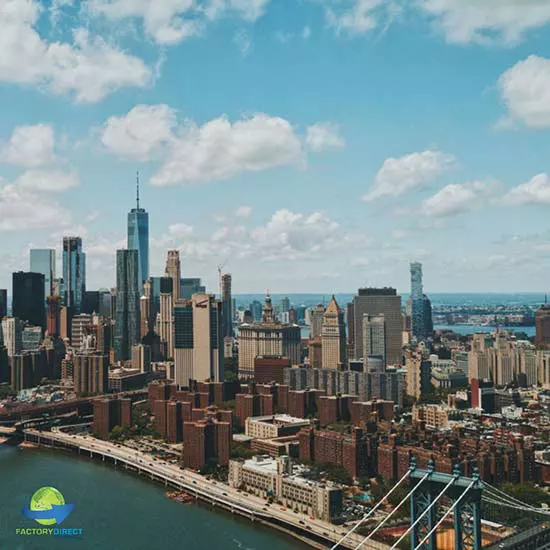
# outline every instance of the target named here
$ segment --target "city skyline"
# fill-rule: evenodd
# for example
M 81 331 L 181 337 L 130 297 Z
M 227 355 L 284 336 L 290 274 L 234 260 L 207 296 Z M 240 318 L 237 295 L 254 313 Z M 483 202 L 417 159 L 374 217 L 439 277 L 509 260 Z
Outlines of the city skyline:
M 277 0 L 218 2 L 219 9 L 179 11 L 175 7 L 158 18 L 130 0 L 122 10 L 120 1 L 56 2 L 39 10 L 37 0 L 10 0 L 11 10 L 0 15 L 2 27 L 13 30 L 0 56 L 0 99 L 13 106 L 0 123 L 0 233 L 4 243 L 0 259 L 0 288 L 7 287 L 12 272 L 27 269 L 29 248 L 54 248 L 61 259 L 60 237 L 79 234 L 86 246 L 89 288 L 112 286 L 115 276 L 115 251 L 126 244 L 125 216 L 132 205 L 135 171 L 142 173 L 142 203 L 150 215 L 150 274 L 162 275 L 166 249 L 180 249 L 183 276 L 202 277 L 209 289 L 218 288 L 216 267 L 229 258 L 226 268 L 234 277 L 234 293 L 265 291 L 266 281 L 273 292 L 339 292 L 363 286 L 393 285 L 400 291 L 408 287 L 407 264 L 419 260 L 425 265 L 427 292 L 546 290 L 550 236 L 545 218 L 550 196 L 548 149 L 550 60 L 547 46 L 550 10 L 534 2 L 510 2 L 505 17 L 483 0 L 464 16 L 457 1 L 397 2 L 399 13 L 377 2 L 306 1 L 285 9 Z M 36 57 L 11 46 L 11 41 L 38 44 Z M 51 57 L 55 43 L 64 45 L 67 61 Z M 27 71 L 16 80 L 14 67 L 27 66 Z

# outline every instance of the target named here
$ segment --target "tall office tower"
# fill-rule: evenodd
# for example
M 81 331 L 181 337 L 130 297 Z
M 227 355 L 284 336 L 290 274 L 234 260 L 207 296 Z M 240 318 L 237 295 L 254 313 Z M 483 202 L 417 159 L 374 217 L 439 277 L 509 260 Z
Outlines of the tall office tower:
M 254 300 L 249 306 L 249 311 L 251 312 L 252 316 L 254 322 L 258 322 L 261 320 L 263 307 L 261 302 L 257 300 Z
M 346 364 L 347 357 L 346 346 L 346 334 L 344 318 L 344 313 L 339 307 L 333 295 L 331 300 L 324 313 L 321 332 L 322 368 L 327 369 L 335 369 L 342 370 Z
M 357 336 L 355 341 L 355 359 L 364 358 L 363 341 L 358 335 L 362 334 L 362 326 L 364 315 L 369 314 L 373 315 L 384 314 L 386 325 L 386 345 L 387 353 L 386 360 L 388 364 L 402 364 L 402 325 L 401 296 L 398 296 L 395 288 L 360 288 L 353 301 L 354 305 L 354 331 Z
M 146 372 L 150 372 L 151 368 L 151 347 L 147 345 L 138 344 L 132 347 L 132 368 L 138 370 L 143 373 Z
M 200 278 L 182 278 L 180 282 L 180 299 L 185 299 L 190 300 L 193 294 L 198 293 L 206 293 L 206 287 L 202 283 Z
M 128 215 L 127 249 L 138 251 L 138 276 L 139 288 L 141 289 L 143 284 L 149 277 L 149 219 L 147 211 L 140 207 L 139 188 L 139 173 L 136 182 L 136 208 L 132 208 Z
M 180 300 L 181 290 L 181 268 L 179 252 L 178 250 L 169 250 L 168 252 L 165 272 L 166 276 L 172 278 L 172 298 L 174 304 Z
M 98 289 L 99 297 L 99 307 L 97 312 L 100 316 L 108 318 L 112 318 L 112 299 L 111 290 L 104 288 Z
M 310 310 L 310 333 L 309 337 L 314 338 L 321 337 L 323 318 L 325 310 L 324 306 L 321 304 L 319 304 Z
M 59 337 L 60 333 L 60 324 L 61 302 L 61 297 L 52 295 L 47 297 L 47 313 L 46 332 L 47 336 L 54 338 Z
M 124 250 L 117 250 L 117 283 L 116 306 L 115 345 L 115 355 L 117 360 L 131 360 L 131 347 L 140 342 L 139 309 L 139 302 L 138 255 L 136 250 Z
M 221 297 L 223 308 L 223 337 L 233 338 L 233 330 L 232 285 L 232 278 L 231 274 L 226 273 L 221 276 Z
M 426 329 L 424 319 L 424 299 L 422 277 L 422 264 L 418 262 L 413 262 L 410 264 L 411 284 L 411 315 L 412 333 L 415 338 L 420 341 L 426 338 Z
M 195 294 L 190 302 L 178 304 L 175 309 L 175 383 L 182 386 L 189 386 L 189 380 L 220 382 L 223 380 L 224 351 L 222 302 L 216 300 L 214 295 L 206 294 Z
M 144 295 L 140 299 L 140 334 L 141 338 L 145 337 L 149 333 L 151 326 L 151 315 L 150 298 Z
M 46 319 L 45 314 L 44 275 L 40 273 L 15 272 L 12 276 L 13 280 L 13 299 L 12 308 L 13 316 L 34 326 L 45 328 L 45 323 Z
M 107 392 L 108 388 L 108 371 L 109 361 L 107 355 L 95 353 L 76 354 L 73 358 L 73 370 L 74 390 L 78 395 L 85 394 L 102 394 Z
M 173 279 L 169 277 L 164 277 L 160 279 L 160 302 L 159 325 L 158 330 L 161 342 L 163 346 L 166 358 L 174 358 L 174 311 L 173 288 Z
M 430 337 L 433 336 L 433 332 L 434 328 L 433 329 L 432 307 L 430 299 L 424 294 L 423 297 L 423 309 L 424 325 L 426 337 Z
M 90 333 L 90 329 L 92 325 L 92 316 L 89 314 L 74 315 L 71 321 L 71 347 L 77 351 L 81 350 L 85 344 L 86 336 Z
M 257 323 L 244 323 L 239 326 L 239 364 L 238 368 L 240 377 L 254 377 L 254 361 L 257 356 L 277 356 L 289 358 L 292 365 L 299 365 L 301 361 L 301 334 L 299 325 L 281 323 L 275 318 L 271 298 L 269 293 L 266 297 L 261 321 Z
M 280 310 L 281 312 L 285 312 L 289 311 L 290 307 L 290 301 L 288 297 L 283 297 L 280 302 Z
M 354 352 L 355 346 L 355 342 L 356 336 L 354 330 L 355 327 L 354 322 L 354 305 L 352 301 L 347 304 L 346 315 L 347 319 L 348 337 L 348 359 L 353 359 Z M 360 334 L 359 337 L 363 337 Z
M 550 349 L 550 304 L 544 303 L 537 311 L 535 315 L 535 325 L 536 327 L 535 344 L 539 349 Z
M 362 332 L 364 356 L 364 367 L 366 367 L 368 357 L 380 357 L 382 360 L 385 367 L 386 362 L 387 349 L 386 326 L 385 318 L 383 314 L 375 315 L 365 314 L 363 320 L 363 328 Z
M 63 293 L 64 305 L 69 308 L 72 314 L 80 314 L 83 303 L 86 286 L 86 277 L 85 254 L 82 250 L 82 239 L 79 237 L 63 237 Z
M 45 297 L 51 296 L 55 295 L 55 291 L 56 267 L 56 255 L 54 249 L 30 249 L 30 272 L 43 274 L 44 276 L 45 289 L 44 293 Z
M 19 354 L 22 349 L 22 337 L 23 323 L 18 318 L 10 317 L 5 317 L 1 320 L 4 347 L 6 347 L 9 357 Z
M 7 289 L 0 289 L 0 320 L 7 315 Z

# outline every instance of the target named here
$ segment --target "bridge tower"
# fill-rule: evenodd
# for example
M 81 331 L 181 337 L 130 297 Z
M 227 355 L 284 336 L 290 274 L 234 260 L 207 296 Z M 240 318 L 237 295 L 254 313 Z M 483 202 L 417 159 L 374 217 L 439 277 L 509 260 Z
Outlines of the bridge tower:
M 410 478 L 413 486 L 418 488 L 411 493 L 410 501 L 411 509 L 411 550 L 437 550 L 437 531 L 435 527 L 440 517 L 446 512 L 443 508 L 438 515 L 439 499 L 443 493 L 451 500 L 455 538 L 454 550 L 482 550 L 481 515 L 482 484 L 476 468 L 471 478 L 462 476 L 459 465 L 456 465 L 452 475 L 436 472 L 434 460 L 430 461 L 427 470 L 416 468 L 416 460 L 412 457 L 410 467 Z M 419 546 L 428 535 L 430 535 L 423 544 Z

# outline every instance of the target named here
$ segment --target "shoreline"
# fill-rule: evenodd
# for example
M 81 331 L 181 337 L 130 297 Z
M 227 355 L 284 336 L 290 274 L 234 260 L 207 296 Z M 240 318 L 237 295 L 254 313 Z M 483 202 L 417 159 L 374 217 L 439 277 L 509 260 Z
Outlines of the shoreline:
M 312 540 L 280 525 L 270 522 L 258 517 L 253 520 L 242 514 L 237 509 L 231 512 L 221 507 L 195 497 L 195 504 L 208 509 L 209 512 L 222 512 L 233 516 L 236 515 L 240 518 L 247 519 L 253 523 L 259 523 L 263 526 L 270 528 L 289 536 L 307 546 L 319 550 L 326 550 L 329 546 Z M 23 443 L 16 446 L 23 451 L 34 450 L 46 450 L 60 452 L 65 456 L 81 457 L 72 449 L 41 444 L 37 444 L 20 446 L 26 442 L 21 442 Z M 114 470 L 130 474 L 147 482 L 151 482 L 158 486 L 165 487 L 161 480 L 152 478 L 146 475 L 142 475 L 130 468 L 120 468 L 115 464 L 109 461 L 98 460 L 98 456 L 94 455 L 91 459 L 95 462 L 108 463 Z M 85 458 L 84 454 L 81 458 Z

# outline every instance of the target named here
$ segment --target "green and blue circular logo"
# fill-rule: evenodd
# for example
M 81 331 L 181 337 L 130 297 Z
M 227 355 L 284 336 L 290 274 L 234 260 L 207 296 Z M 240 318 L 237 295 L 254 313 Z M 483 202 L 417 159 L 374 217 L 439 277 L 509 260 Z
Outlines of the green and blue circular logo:
M 49 526 L 61 524 L 70 514 L 74 508 L 74 504 L 67 504 L 61 492 L 53 487 L 41 487 L 32 495 L 30 503 L 23 508 L 22 513 L 24 516 L 34 520 L 41 525 Z

